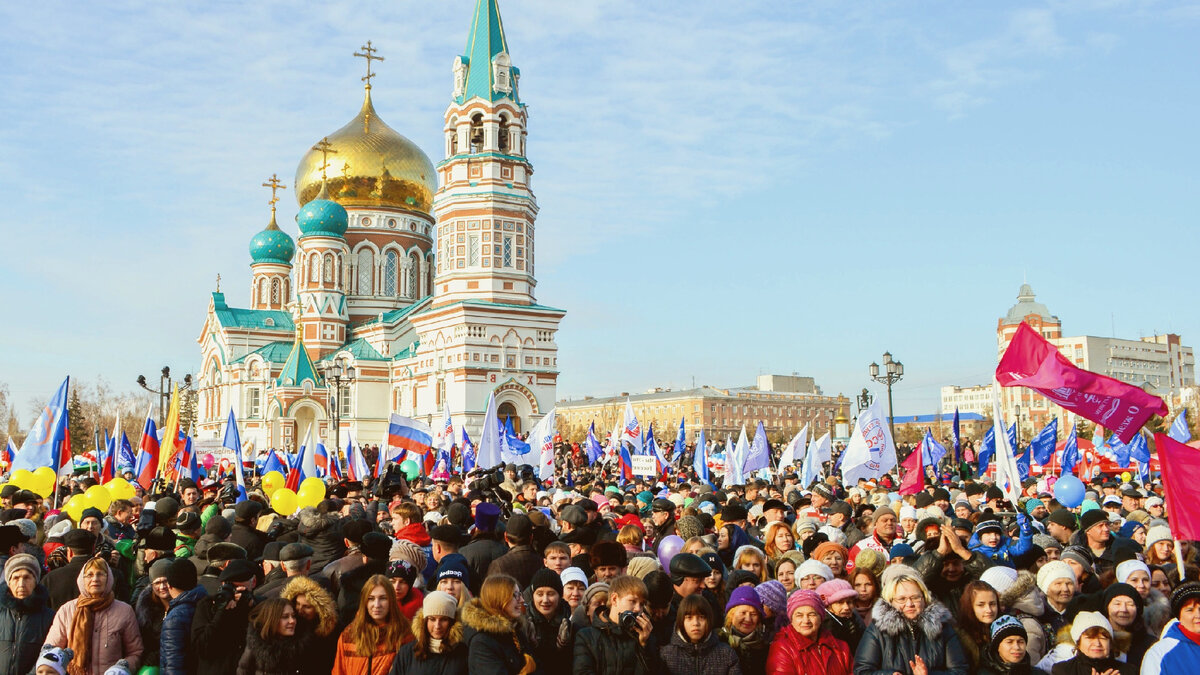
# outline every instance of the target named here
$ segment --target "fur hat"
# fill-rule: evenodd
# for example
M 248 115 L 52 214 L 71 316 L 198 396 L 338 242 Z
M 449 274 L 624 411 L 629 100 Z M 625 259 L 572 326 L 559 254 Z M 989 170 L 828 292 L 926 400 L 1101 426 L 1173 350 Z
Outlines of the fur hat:
M 416 568 L 421 571 L 426 567 L 427 561 L 427 556 L 421 547 L 407 540 L 396 540 L 392 544 L 389 554 L 389 560 L 406 560 Z
M 676 521 L 675 525 L 677 534 L 686 541 L 694 536 L 702 536 L 704 533 L 704 529 L 700 520 L 694 516 L 688 515 L 682 517 Z

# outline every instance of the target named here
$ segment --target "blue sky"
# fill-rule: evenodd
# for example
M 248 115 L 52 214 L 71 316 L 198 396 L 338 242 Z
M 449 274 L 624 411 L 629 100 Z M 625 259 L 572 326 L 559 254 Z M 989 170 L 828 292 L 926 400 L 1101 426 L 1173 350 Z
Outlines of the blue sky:
M 560 330 L 560 397 L 672 386 L 749 384 L 759 372 L 812 374 L 827 393 L 853 393 L 867 385 L 866 366 L 886 349 L 905 362 L 908 377 L 896 388 L 897 413 L 933 412 L 941 385 L 984 383 L 995 365 L 995 326 L 1026 277 L 1069 334 L 1136 336 L 1171 330 L 1199 343 L 1197 254 L 1200 4 L 1111 0 L 991 3 L 691 2 L 508 0 L 501 4 L 509 46 L 530 111 L 529 151 L 538 199 L 538 300 L 569 310 Z M 385 57 L 372 94 L 385 121 L 441 160 L 441 116 L 451 94 L 451 61 L 464 47 L 474 0 L 386 2 L 5 3 L 0 10 L 7 37 L 0 45 L 0 225 L 7 247 L 0 273 L 6 330 L 0 331 L 0 376 L 25 416 L 29 397 L 47 397 L 66 374 L 125 386 L 165 364 L 184 373 L 198 365 L 197 337 L 217 272 L 231 304 L 248 304 L 248 240 L 268 219 L 264 179 L 277 172 L 288 184 L 305 149 L 355 115 L 361 102 L 361 60 L 350 55 L 369 38 Z M 289 191 L 279 218 L 291 232 L 296 205 Z

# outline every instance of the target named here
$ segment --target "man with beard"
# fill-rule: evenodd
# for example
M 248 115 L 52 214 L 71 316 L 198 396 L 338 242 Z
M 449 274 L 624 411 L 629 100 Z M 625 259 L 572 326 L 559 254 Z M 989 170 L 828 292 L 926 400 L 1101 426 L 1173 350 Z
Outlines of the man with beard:
M 913 566 L 921 575 L 931 593 L 957 617 L 960 598 L 967 583 L 978 578 L 989 566 L 989 560 L 981 553 L 972 551 L 967 548 L 951 526 L 942 523 L 936 519 L 925 519 L 918 524 L 917 532 L 923 537 L 923 552 Z
M 197 605 L 191 629 L 191 650 L 200 657 L 196 661 L 196 675 L 229 675 L 236 672 L 238 661 L 244 648 L 250 612 L 255 602 L 253 592 L 255 585 L 255 566 L 247 560 L 236 559 L 229 561 L 219 575 L 220 587 L 216 594 L 202 599 Z

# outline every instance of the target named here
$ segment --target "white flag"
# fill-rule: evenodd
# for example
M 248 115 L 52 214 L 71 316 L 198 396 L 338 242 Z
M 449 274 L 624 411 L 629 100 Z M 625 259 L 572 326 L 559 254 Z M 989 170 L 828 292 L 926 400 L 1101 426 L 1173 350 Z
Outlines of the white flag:
M 538 451 L 539 461 L 539 479 L 543 481 L 552 478 L 554 474 L 554 436 L 556 432 L 556 410 L 552 409 L 537 424 L 532 431 L 528 439 L 531 446 L 531 454 Z
M 451 415 L 448 406 L 446 406 L 443 422 L 438 428 L 434 445 L 439 451 L 443 451 L 449 454 L 454 443 L 453 429 Z
M 886 418 L 882 413 L 880 401 L 876 400 L 865 410 L 861 411 L 843 457 L 841 466 L 844 486 L 854 486 L 859 479 L 877 480 L 897 465 L 894 442 L 890 434 Z
M 477 448 L 477 466 L 482 469 L 491 469 L 502 463 L 501 452 L 501 432 L 496 411 L 494 391 L 489 396 L 482 429 L 480 433 L 479 442 Z
M 726 468 L 726 485 L 745 485 L 744 466 L 745 460 L 750 448 L 745 427 L 743 423 L 737 443 L 732 451 L 727 451 Z
M 822 476 L 822 467 L 823 463 L 831 460 L 832 445 L 830 432 L 828 430 L 825 434 L 811 444 L 802 464 L 801 479 L 801 485 L 806 488 Z
M 1009 442 L 1008 434 L 1002 431 L 1008 428 L 1002 420 L 998 382 L 993 381 L 993 409 L 995 422 L 998 433 L 994 434 L 996 447 L 993 462 L 995 466 L 995 484 L 1004 491 L 1008 500 L 1014 505 L 1018 505 L 1021 491 L 1021 481 L 1013 449 Z
M 805 451 L 807 447 L 808 424 L 792 439 L 781 454 L 778 464 L 778 468 L 782 469 L 787 466 L 796 464 L 798 458 L 802 459 L 805 455 Z
M 621 436 L 621 441 L 630 443 L 633 447 L 632 454 L 640 454 L 643 450 L 643 442 L 641 428 L 628 397 L 624 414 L 624 423 Z

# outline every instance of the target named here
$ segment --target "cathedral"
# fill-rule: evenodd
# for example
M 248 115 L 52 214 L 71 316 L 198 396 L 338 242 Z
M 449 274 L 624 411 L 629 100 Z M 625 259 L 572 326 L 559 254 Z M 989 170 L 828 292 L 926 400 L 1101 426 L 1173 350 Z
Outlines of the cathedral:
M 309 431 L 330 446 L 337 437 L 344 449 L 349 434 L 359 444 L 381 443 L 390 412 L 416 418 L 437 428 L 448 410 L 459 438 L 464 425 L 474 439 L 480 429 L 489 395 L 494 393 L 500 418 L 511 417 L 516 428 L 529 428 L 554 406 L 558 368 L 555 335 L 565 311 L 538 304 L 535 298 L 535 221 L 538 209 L 531 185 L 532 166 L 526 156 L 527 111 L 519 91 L 520 71 L 512 64 L 496 0 L 478 0 L 464 54 L 453 59 L 452 95 L 443 120 L 445 159 L 435 165 L 415 143 L 385 124 L 371 100 L 372 61 L 382 61 L 369 41 L 356 56 L 367 59 L 366 89 L 360 110 L 345 126 L 317 140 L 300 161 L 292 184 L 299 208 L 295 238 L 275 221 L 275 191 L 284 187 L 273 175 L 270 222 L 249 240 L 251 283 L 248 307 L 232 307 L 220 291 L 212 293 L 199 342 L 201 350 L 197 434 L 202 441 L 220 438 L 231 408 L 238 419 L 242 441 L 260 452 L 270 447 L 294 451 Z

